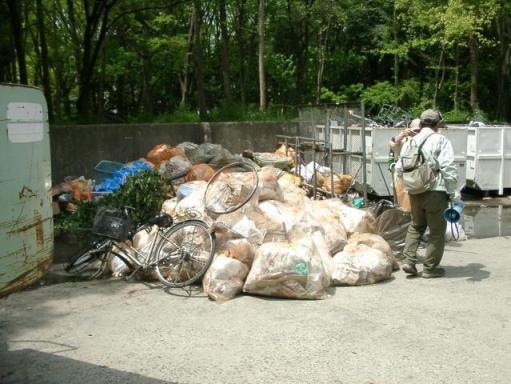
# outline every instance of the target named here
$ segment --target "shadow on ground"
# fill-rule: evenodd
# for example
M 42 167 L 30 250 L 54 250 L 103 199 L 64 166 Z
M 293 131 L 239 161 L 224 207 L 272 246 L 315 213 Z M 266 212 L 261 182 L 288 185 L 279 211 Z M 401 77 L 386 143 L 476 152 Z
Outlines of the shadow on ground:
M 147 377 L 137 374 L 118 370 L 99 365 L 92 364 L 57 355 L 60 353 L 76 349 L 76 347 L 48 342 L 43 342 L 57 348 L 55 352 L 51 353 L 37 351 L 32 349 L 22 349 L 8 352 L 4 342 L 0 339 L 0 383 L 5 384 L 13 384 L 36 383 L 40 384 L 81 383 L 138 384 L 161 384 L 165 383 L 176 384 L 175 382 L 161 380 Z M 36 341 L 25 341 L 32 343 Z
M 464 278 L 466 277 L 468 281 L 479 282 L 490 277 L 490 272 L 485 270 L 486 266 L 482 264 L 478 263 L 471 263 L 466 265 L 460 266 L 444 266 L 446 273 L 446 278 Z

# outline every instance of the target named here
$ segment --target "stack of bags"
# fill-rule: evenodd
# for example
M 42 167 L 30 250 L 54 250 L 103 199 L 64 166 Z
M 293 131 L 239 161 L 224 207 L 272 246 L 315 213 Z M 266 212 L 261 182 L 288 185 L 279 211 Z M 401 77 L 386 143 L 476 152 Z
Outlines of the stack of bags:
M 166 144 L 158 144 L 149 151 L 146 158 L 151 162 L 161 175 L 166 178 L 170 178 L 175 175 L 185 173 L 185 177 L 173 182 L 177 185 L 186 182 L 200 180 L 207 181 L 214 175 L 214 168 L 206 163 L 212 160 L 216 154 L 221 151 L 221 147 L 212 149 L 206 144 L 201 146 L 191 143 L 183 143 L 174 148 Z
M 215 257 L 203 281 L 204 290 L 212 300 L 223 301 L 233 298 L 241 292 L 251 294 L 298 299 L 322 299 L 328 296 L 327 288 L 333 285 L 358 285 L 374 283 L 391 277 L 392 271 L 396 265 L 390 247 L 383 238 L 375 234 L 376 224 L 374 217 L 368 212 L 348 206 L 338 199 L 318 200 L 309 200 L 303 190 L 298 187 L 295 179 L 281 170 L 273 167 L 264 167 L 258 172 L 259 180 L 258 191 L 249 202 L 234 212 L 216 216 L 204 208 L 205 182 L 195 182 L 192 192 L 178 201 L 177 197 L 164 203 L 163 209 L 172 216 L 192 207 L 201 212 L 201 218 L 214 227 L 217 239 L 217 247 Z

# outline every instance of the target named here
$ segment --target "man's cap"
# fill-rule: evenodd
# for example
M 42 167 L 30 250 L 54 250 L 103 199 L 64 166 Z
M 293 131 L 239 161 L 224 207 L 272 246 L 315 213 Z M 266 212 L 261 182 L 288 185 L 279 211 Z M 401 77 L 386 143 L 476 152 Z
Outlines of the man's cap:
M 437 125 L 442 119 L 440 113 L 434 110 L 430 109 L 428 109 L 421 113 L 420 117 L 420 121 L 422 124 L 431 125 Z

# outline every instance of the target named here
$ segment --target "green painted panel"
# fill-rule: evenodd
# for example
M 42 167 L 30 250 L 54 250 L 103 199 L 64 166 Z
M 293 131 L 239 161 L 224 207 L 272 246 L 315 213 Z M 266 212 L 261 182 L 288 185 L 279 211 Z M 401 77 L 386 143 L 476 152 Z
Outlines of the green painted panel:
M 34 282 L 46 273 L 52 261 L 53 255 L 53 226 L 51 194 L 51 173 L 49 131 L 47 107 L 43 94 L 39 89 L 17 85 L 0 85 L 0 296 L 20 289 Z

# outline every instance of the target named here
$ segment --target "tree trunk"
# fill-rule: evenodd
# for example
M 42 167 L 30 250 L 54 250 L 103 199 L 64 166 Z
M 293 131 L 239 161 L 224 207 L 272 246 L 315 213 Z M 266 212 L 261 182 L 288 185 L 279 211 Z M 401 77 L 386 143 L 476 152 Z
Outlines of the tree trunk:
M 246 102 L 246 52 L 244 39 L 245 17 L 245 0 L 237 0 L 238 10 L 236 26 L 238 44 L 239 56 L 239 83 L 240 101 L 242 106 L 245 106 Z
M 456 46 L 455 51 L 455 69 L 454 67 L 455 75 L 455 83 L 454 87 L 453 104 L 453 110 L 457 112 L 459 108 L 458 99 L 459 77 L 459 48 L 460 47 Z
M 200 0 L 193 0 L 194 13 L 194 50 L 195 72 L 197 91 L 197 97 L 200 119 L 204 121 L 207 117 L 207 105 L 206 100 L 204 78 L 203 59 L 201 37 L 201 24 L 202 20 L 201 9 L 201 4 Z
M 97 113 L 102 122 L 105 117 L 105 101 L 104 94 L 105 96 L 106 72 L 106 50 L 104 45 L 101 51 L 100 75 L 98 88 Z
M 433 99 L 433 109 L 436 109 L 437 105 L 437 102 L 438 92 L 440 88 L 440 70 L 443 62 L 444 52 L 444 48 L 442 47 L 441 51 L 440 51 L 438 64 L 436 68 L 435 69 L 435 85 Z
M 327 24 L 326 28 L 321 29 L 320 36 L 319 40 L 320 40 L 319 50 L 318 57 L 319 55 L 318 62 L 317 84 L 316 91 L 316 104 L 319 104 L 320 100 L 322 80 L 324 70 L 325 60 L 325 55 L 328 39 L 328 35 L 330 26 L 331 18 L 329 18 Z
M 478 72 L 477 68 L 478 64 L 478 50 L 477 43 L 475 38 L 471 38 L 469 43 L 470 59 L 470 105 L 473 112 L 476 113 L 480 111 L 478 97 Z
M 106 36 L 108 19 L 110 10 L 118 0 L 112 0 L 109 2 L 106 0 L 96 0 L 91 8 L 85 6 L 85 27 L 83 41 L 83 51 L 80 70 L 79 81 L 79 94 L 77 102 L 77 107 L 79 115 L 86 117 L 91 116 L 92 88 L 92 81 L 95 67 L 100 50 Z
M 511 112 L 509 107 L 510 101 L 509 95 L 511 60 L 511 17 L 504 15 L 497 19 L 495 24 L 497 36 L 499 41 L 499 62 L 500 60 L 497 91 L 497 115 L 498 119 L 503 120 L 510 118 L 509 113 Z
M 265 79 L 264 56 L 265 44 L 264 40 L 265 4 L 265 0 L 259 0 L 258 15 L 258 35 L 259 47 L 258 52 L 259 92 L 259 109 L 263 112 L 266 108 L 266 88 Z
M 53 107 L 51 91 L 50 84 L 49 72 L 48 53 L 48 49 L 46 39 L 45 29 L 44 22 L 44 15 L 43 11 L 42 0 L 36 0 L 37 23 L 38 29 L 39 39 L 41 50 L 42 81 L 43 87 L 48 109 L 48 114 L 51 121 L 53 114 Z
M 398 38 L 398 30 L 397 15 L 396 4 L 394 1 L 393 14 L 392 25 L 392 29 L 394 44 L 394 49 L 398 50 L 397 49 L 399 45 Z M 399 82 L 399 57 L 397 51 L 394 53 L 393 74 L 394 80 L 394 84 L 397 86 Z M 436 98 L 436 93 L 435 96 Z
M 187 47 L 184 59 L 183 67 L 181 75 L 179 77 L 180 89 L 181 91 L 180 108 L 184 108 L 186 104 L 186 96 L 188 92 L 189 67 L 190 57 L 192 54 L 191 50 L 193 45 L 194 28 L 195 12 L 195 8 L 192 8 L 192 14 L 190 20 L 188 35 L 187 40 Z
M 16 0 L 7 0 L 7 4 L 9 8 L 11 24 L 14 40 L 15 47 L 18 60 L 18 64 L 20 79 L 20 84 L 28 84 L 27 70 L 25 58 L 24 39 L 23 35 L 24 33 L 22 23 L 22 18 L 20 6 L 20 2 Z
M 232 96 L 230 79 L 229 40 L 226 16 L 226 0 L 220 0 L 219 3 L 220 25 L 221 33 L 221 43 L 222 47 L 221 56 L 221 62 L 223 81 L 224 91 L 226 100 L 229 105 L 231 105 L 233 100 Z
M 291 9 L 291 1 L 287 1 L 287 11 L 291 29 L 296 41 L 294 53 L 296 60 L 296 75 L 295 79 L 296 97 L 296 103 L 301 104 L 303 100 L 303 96 L 308 94 L 306 77 L 308 56 L 309 44 L 310 37 L 309 34 L 309 29 L 312 1 L 310 0 L 304 1 L 305 15 L 301 16 L 298 20 L 293 20 Z
M 73 45 L 75 59 L 76 73 L 79 74 L 81 69 L 80 64 L 82 59 L 80 49 L 81 43 L 78 37 L 76 21 L 74 7 L 74 0 L 67 0 L 67 9 L 69 21 L 70 28 L 69 29 L 70 34 Z
M 150 54 L 145 44 L 140 48 L 142 59 L 143 78 L 142 93 L 142 101 L 143 113 L 147 115 L 153 115 L 153 108 L 151 86 L 151 79 L 152 75 L 151 70 L 151 63 L 149 58 Z M 146 43 L 149 39 L 148 26 L 146 22 L 146 16 L 142 15 L 137 18 L 142 25 L 143 34 L 143 38 Z

